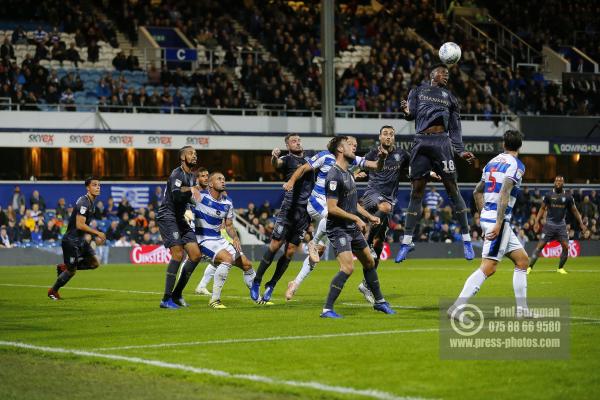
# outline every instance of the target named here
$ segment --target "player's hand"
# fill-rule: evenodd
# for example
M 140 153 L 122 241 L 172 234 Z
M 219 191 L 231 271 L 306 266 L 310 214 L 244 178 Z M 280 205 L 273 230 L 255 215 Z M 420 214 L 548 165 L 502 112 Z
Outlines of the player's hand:
M 580 227 L 581 231 L 581 233 L 585 233 L 588 229 L 586 225 L 582 224 Z
M 408 106 L 408 101 L 406 100 L 402 100 L 401 103 L 401 108 L 403 112 L 407 115 L 411 114 Z
M 274 148 L 272 151 L 272 157 L 279 157 L 281 153 L 281 150 L 278 148 Z
M 283 189 L 286 191 L 291 191 L 293 189 L 294 185 L 291 181 L 291 179 L 283 184 Z
M 486 239 L 491 240 L 493 240 L 498 237 L 502 225 L 496 224 L 495 224 L 493 228 L 487 233 L 486 238 Z
M 441 181 L 442 178 L 436 173 L 434 171 L 430 171 L 430 178 L 434 180 Z
M 199 187 L 195 186 L 193 187 L 191 187 L 192 197 L 195 202 L 199 202 L 200 200 L 200 191 Z
M 380 224 L 381 222 L 380 218 L 376 216 L 370 215 L 368 217 L 369 222 L 373 225 L 376 226 Z
M 363 171 L 359 171 L 354 174 L 355 179 L 363 179 L 367 178 L 367 173 Z
M 194 215 L 192 211 L 188 209 L 184 213 L 184 217 L 187 223 L 191 225 L 194 221 Z
M 242 252 L 242 248 L 241 243 L 239 239 L 240 238 L 234 238 L 232 244 L 234 248 L 235 248 L 238 253 L 240 253 Z
M 379 146 L 378 153 L 378 158 L 383 159 L 387 158 L 388 154 L 388 152 L 387 150 L 382 147 L 384 146 Z
M 99 231 L 97 235 L 95 240 L 98 245 L 101 245 L 105 243 L 106 241 L 106 237 L 104 233 L 100 231 Z
M 460 157 L 466 161 L 470 164 L 476 159 L 476 158 L 473 153 L 465 151 L 460 154 Z
M 533 228 L 535 233 L 539 232 L 540 228 L 540 224 L 539 223 L 535 223 Z
M 365 233 L 366 231 L 367 226 L 365 222 L 362 219 L 357 217 L 357 218 L 355 221 L 357 226 L 362 233 Z

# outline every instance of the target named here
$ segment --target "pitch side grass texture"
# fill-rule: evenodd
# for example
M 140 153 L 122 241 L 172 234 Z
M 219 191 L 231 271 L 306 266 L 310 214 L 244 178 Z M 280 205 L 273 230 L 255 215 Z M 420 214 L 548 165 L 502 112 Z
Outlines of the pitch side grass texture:
M 208 298 L 192 294 L 205 266 L 200 264 L 184 295 L 191 307 L 179 310 L 158 309 L 164 282 L 164 266 L 109 265 L 94 271 L 82 271 L 60 292 L 65 300 L 51 301 L 46 296 L 47 288 L 56 280 L 55 266 L 0 267 L 0 399 L 165 399 L 269 399 L 340 398 L 345 399 L 378 398 L 460 399 L 505 398 L 534 399 L 594 399 L 600 391 L 600 258 L 578 258 L 567 261 L 568 276 L 555 273 L 557 260 L 540 259 L 528 280 L 528 296 L 568 298 L 571 306 L 571 355 L 569 360 L 497 361 L 441 361 L 439 355 L 438 298 L 456 296 L 479 261 L 451 260 L 410 260 L 400 264 L 385 261 L 378 270 L 385 297 L 399 313 L 391 317 L 371 310 L 356 288 L 362 277 L 360 269 L 350 278 L 335 307 L 344 318 L 338 321 L 318 318 L 331 280 L 337 269 L 335 262 L 322 262 L 300 288 L 292 302 L 286 302 L 283 297 L 288 282 L 299 271 L 300 263 L 293 263 L 275 290 L 272 306 L 257 306 L 250 300 L 239 270 L 232 269 L 221 300 L 229 309 L 215 310 L 208 307 Z M 504 261 L 492 278 L 487 280 L 478 296 L 513 298 L 511 263 Z M 266 274 L 267 281 L 275 267 Z

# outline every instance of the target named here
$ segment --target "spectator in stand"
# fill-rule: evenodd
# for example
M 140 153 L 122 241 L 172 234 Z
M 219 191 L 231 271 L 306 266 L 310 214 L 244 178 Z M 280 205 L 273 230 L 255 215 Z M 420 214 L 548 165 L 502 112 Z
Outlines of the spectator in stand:
M 91 41 L 91 42 L 87 49 L 87 61 L 92 62 L 90 63 L 95 63 L 99 61 L 99 57 L 100 49 L 96 42 L 97 41 Z
M 596 205 L 590 201 L 590 197 L 587 195 L 585 195 L 582 202 L 580 203 L 578 207 L 580 211 L 582 218 L 586 217 L 590 220 L 594 218 L 598 211 Z
M 43 198 L 40 194 L 38 190 L 34 190 L 31 196 L 29 201 L 30 207 L 32 207 L 37 204 L 39 208 L 42 212 L 46 210 L 46 204 Z
M 9 235 L 8 235 L 6 226 L 2 225 L 0 228 L 0 248 L 9 248 L 13 247 Z
M 20 186 L 15 186 L 12 197 L 11 204 L 12 208 L 15 210 L 19 210 L 21 206 L 25 206 L 25 196 L 21 193 Z
M 273 213 L 272 209 L 268 200 L 265 200 L 259 209 L 258 212 L 259 215 L 263 213 L 266 213 L 267 217 L 270 217 Z
M 130 204 L 127 198 L 124 196 L 118 206 L 117 211 L 117 215 L 121 218 L 123 218 L 123 214 L 126 213 L 128 214 L 128 217 L 134 214 L 134 209 Z
M 14 47 L 10 42 L 8 36 L 6 36 L 3 43 L 0 47 L 0 59 L 3 60 L 16 60 L 15 52 Z
M 69 61 L 73 62 L 76 68 L 78 68 L 79 62 L 85 61 L 83 59 L 82 60 L 78 51 L 75 46 L 75 42 L 71 42 L 69 47 L 70 48 L 66 50 L 64 58 Z
M 15 219 L 9 219 L 9 221 L 8 225 L 6 229 L 7 230 L 7 234 L 11 243 L 17 243 L 21 241 L 21 234 L 19 226 L 16 223 Z
M 0 206 L 0 226 L 6 226 L 9 218 L 7 214 L 3 209 L 1 205 Z
M 126 236 L 125 235 L 121 235 L 121 236 L 114 244 L 115 247 L 131 247 L 131 243 L 128 241 Z
M 429 191 L 424 197 L 424 206 L 429 208 L 433 216 L 437 215 L 437 211 L 443 203 L 443 199 L 441 195 L 437 192 L 435 187 L 431 186 Z
M 41 26 L 38 26 L 36 30 L 34 31 L 33 35 L 33 39 L 35 43 L 45 45 L 48 40 L 48 36 L 47 32 L 43 30 Z
M 106 232 L 106 236 L 107 240 L 111 242 L 116 241 L 122 236 L 122 232 L 119 228 L 119 221 L 117 220 L 113 220 L 110 225 L 110 226 Z
M 43 228 L 42 236 L 42 240 L 45 241 L 54 242 L 58 240 L 60 232 L 59 228 L 56 226 L 55 221 L 52 219 L 48 221 L 48 222 Z
M 156 186 L 153 194 L 151 195 L 150 202 L 153 205 L 154 209 L 158 209 L 158 208 L 164 199 L 164 191 L 161 186 Z
M 48 42 L 51 46 L 53 43 L 57 43 L 61 41 L 61 38 L 60 33 L 57 27 L 55 26 L 54 26 L 52 31 L 48 36 Z
M 128 65 L 127 64 L 127 59 L 122 51 L 115 56 L 115 57 L 112 61 L 112 65 L 119 71 L 127 70 Z
M 100 200 L 96 203 L 94 217 L 97 220 L 102 220 L 107 218 L 107 211 L 105 207 L 103 202 Z
M 138 57 L 134 55 L 134 52 L 132 48 L 129 55 L 126 60 L 127 69 L 131 71 L 141 70 Z
M 60 100 L 60 104 L 62 104 L 63 105 L 65 110 L 68 111 L 76 111 L 75 101 L 73 93 L 71 89 L 67 88 L 62 94 Z
M 13 45 L 22 44 L 27 44 L 27 36 L 22 26 L 18 26 L 13 32 L 12 34 L 11 41 Z
M 57 216 L 61 216 L 63 220 L 66 220 L 68 215 L 67 209 L 65 205 L 65 199 L 61 197 L 58 201 L 57 203 L 56 210 L 56 214 Z

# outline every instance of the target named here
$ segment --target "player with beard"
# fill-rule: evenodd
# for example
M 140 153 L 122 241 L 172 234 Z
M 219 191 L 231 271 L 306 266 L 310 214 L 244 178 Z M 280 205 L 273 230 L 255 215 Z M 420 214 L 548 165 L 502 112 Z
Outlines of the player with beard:
M 414 231 L 422 210 L 422 200 L 429 177 L 429 172 L 433 171 L 440 175 L 446 191 L 454 204 L 455 212 L 460 224 L 465 258 L 470 261 L 475 257 L 471 241 L 467 216 L 468 210 L 457 186 L 457 177 L 454 159 L 455 153 L 471 164 L 475 158 L 473 154 L 465 150 L 462 138 L 458 101 L 450 91 L 446 89 L 449 75 L 448 66 L 441 64 L 433 67 L 430 76 L 430 85 L 425 84 L 411 90 L 407 101 L 402 101 L 402 106 L 408 120 L 414 119 L 416 133 L 411 153 L 409 169 L 412 189 L 406 217 L 405 234 L 395 261 L 402 262 L 413 248 L 412 243 Z
M 296 278 L 288 283 L 288 288 L 286 291 L 286 301 L 291 299 L 303 281 L 316 266 L 325 250 L 326 244 L 326 234 L 327 208 L 325 194 L 325 180 L 329 171 L 335 163 L 335 156 L 327 150 L 318 153 L 311 157 L 308 162 L 297 169 L 291 177 L 283 186 L 286 191 L 292 190 L 297 180 L 310 171 L 318 171 L 317 177 L 307 205 L 307 210 L 312 220 L 317 224 L 317 228 L 313 238 L 308 244 L 308 250 L 309 254 L 305 259 L 302 267 Z M 363 168 L 371 170 L 379 170 L 383 167 L 383 163 L 387 154 L 384 149 L 377 153 L 377 159 L 372 161 L 367 161 L 362 157 L 356 156 L 354 160 L 350 163 L 349 169 L 356 169 Z M 347 136 L 347 140 L 355 153 L 357 146 L 357 141 L 355 137 Z
M 583 222 L 580 214 L 570 193 L 564 192 L 564 177 L 559 175 L 555 177 L 553 190 L 545 195 L 541 206 L 535 218 L 534 231 L 538 232 L 540 222 L 544 214 L 546 214 L 546 223 L 543 228 L 541 238 L 534 252 L 531 257 L 529 266 L 527 272 L 528 274 L 532 271 L 541 251 L 549 241 L 556 240 L 560 242 L 562 249 L 559 264 L 557 271 L 562 274 L 567 274 L 567 271 L 563 268 L 568 258 L 568 244 L 569 238 L 565 218 L 567 209 L 571 211 L 575 217 L 583 233 L 588 229 Z
M 196 184 L 196 177 L 192 171 L 197 162 L 196 150 L 190 146 L 185 146 L 179 150 L 180 166 L 173 170 L 167 182 L 164 198 L 158 210 L 157 219 L 159 230 L 165 247 L 169 249 L 172 257 L 167 268 L 164 296 L 160 304 L 160 308 L 175 309 L 188 306 L 180 295 L 177 299 L 172 296 L 178 272 L 184 256 L 184 251 L 189 256 L 183 266 L 182 274 L 187 274 L 194 270 L 201 257 L 200 251 L 193 228 L 187 220 L 185 214 L 191 208 L 192 194 L 192 189 Z
M 314 184 L 314 173 L 308 172 L 296 181 L 291 191 L 285 191 L 283 202 L 277 217 L 271 240 L 258 268 L 250 293 L 253 300 L 260 302 L 269 302 L 275 286 L 286 270 L 292 257 L 303 239 L 310 222 L 310 218 L 307 211 L 307 203 Z M 280 157 L 281 151 L 276 147 L 272 152 L 271 162 L 274 168 L 284 173 L 286 182 L 298 168 L 307 163 L 308 157 L 303 150 L 300 135 L 292 133 L 285 136 L 285 141 L 288 153 Z M 276 269 L 270 281 L 265 284 L 265 290 L 261 299 L 259 299 L 260 286 L 264 274 L 272 262 L 275 255 L 285 242 L 284 253 L 277 262 Z
M 368 213 L 358 202 L 356 185 L 353 174 L 348 170 L 350 165 L 355 158 L 354 149 L 345 136 L 336 136 L 328 145 L 328 149 L 336 158 L 336 162 L 329 171 L 325 182 L 328 214 L 327 219 L 327 236 L 333 247 L 340 266 L 340 270 L 331 281 L 330 288 L 324 308 L 320 316 L 324 318 L 342 318 L 334 310 L 334 304 L 348 279 L 353 272 L 353 252 L 362 265 L 364 277 L 372 291 L 375 298 L 374 310 L 390 314 L 396 313 L 385 300 L 381 292 L 379 281 L 374 260 L 371 255 L 363 233 L 366 228 L 366 224 L 357 214 L 359 213 L 375 226 L 380 222 L 379 218 Z

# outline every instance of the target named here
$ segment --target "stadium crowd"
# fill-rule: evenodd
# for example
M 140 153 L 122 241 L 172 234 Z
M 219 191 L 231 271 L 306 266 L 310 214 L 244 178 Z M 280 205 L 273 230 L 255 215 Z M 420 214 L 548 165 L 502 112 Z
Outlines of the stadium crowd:
M 60 241 L 67 228 L 68 220 L 73 210 L 73 204 L 60 197 L 57 204 L 53 206 L 46 203 L 42 194 L 35 190 L 29 198 L 25 197 L 17 185 L 7 204 L 0 204 L 0 247 L 53 247 L 60 246 Z M 151 196 L 148 206 L 134 209 L 124 197 L 119 203 L 110 198 L 105 203 L 101 200 L 96 203 L 95 219 L 92 226 L 106 233 L 108 246 L 124 247 L 137 245 L 159 244 L 162 242 L 156 221 L 156 211 L 162 199 L 163 190 L 158 186 Z M 433 187 L 424 198 L 424 211 L 418 227 L 415 231 L 415 241 L 446 242 L 462 241 L 458 222 L 453 216 L 452 206 Z M 571 215 L 567 212 L 567 222 L 569 226 L 569 238 L 581 240 L 600 240 L 600 196 L 596 191 L 586 192 L 579 189 L 572 192 L 576 205 L 589 229 L 584 235 L 580 232 Z M 530 190 L 525 186 L 519 195 L 514 209 L 512 224 L 522 242 L 538 240 L 540 233 L 534 231 L 535 217 L 543 200 L 543 193 L 539 190 Z M 249 203 L 246 208 L 236 210 L 237 214 L 248 222 L 247 231 L 267 243 L 273 231 L 276 210 L 266 201 L 258 207 L 253 203 Z M 402 210 L 396 208 L 394 216 L 390 219 L 387 238 L 388 242 L 399 242 L 403 235 L 404 214 Z M 471 231 L 473 242 L 481 241 L 481 229 L 478 213 L 472 210 Z

